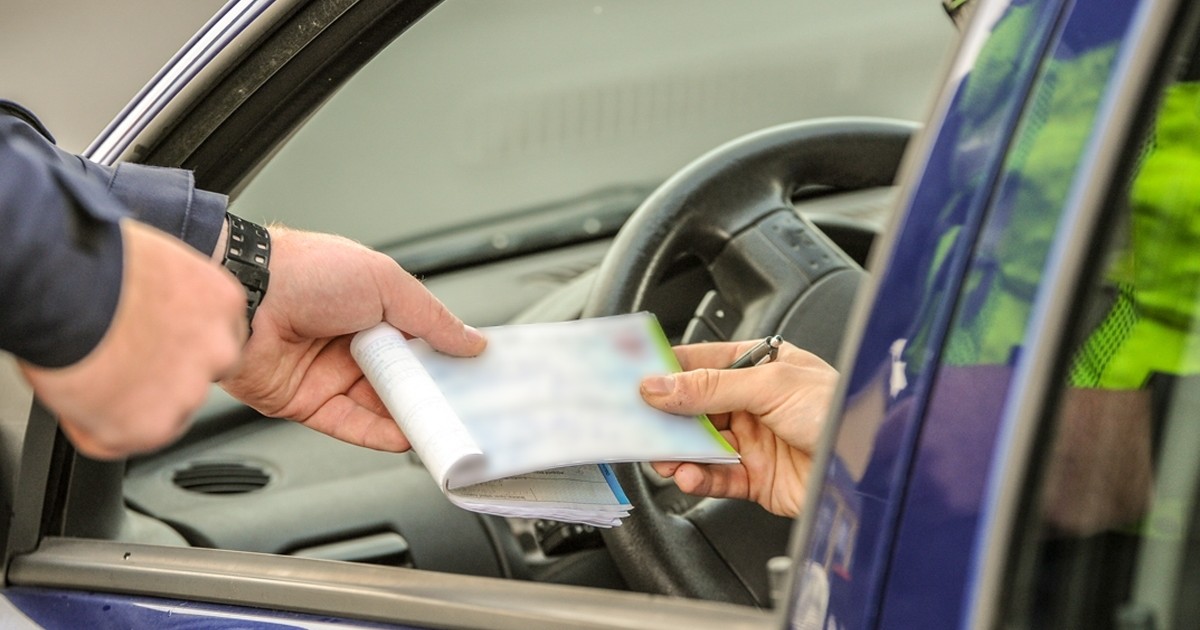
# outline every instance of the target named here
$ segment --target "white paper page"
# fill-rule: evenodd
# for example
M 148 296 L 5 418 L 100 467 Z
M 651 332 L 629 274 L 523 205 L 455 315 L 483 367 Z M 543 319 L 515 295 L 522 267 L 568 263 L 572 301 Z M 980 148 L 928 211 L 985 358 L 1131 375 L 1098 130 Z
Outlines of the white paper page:
M 567 467 L 513 476 L 455 489 L 451 492 L 454 496 L 473 499 L 486 499 L 493 502 L 505 501 L 555 503 L 580 507 L 585 506 L 607 505 L 629 507 L 623 494 L 618 497 L 600 471 L 598 465 L 584 465 Z
M 460 358 L 439 354 L 417 339 L 409 344 L 486 457 L 486 473 L 479 478 L 452 476 L 449 487 L 567 465 L 601 462 L 675 460 L 734 462 L 738 456 L 705 420 L 669 414 L 650 407 L 639 395 L 639 382 L 645 375 L 676 371 L 673 358 L 651 314 L 640 314 L 557 323 L 487 328 L 488 348 L 478 357 Z
M 628 516 L 632 507 L 610 471 L 600 465 L 585 465 L 568 467 L 514 476 L 452 490 L 447 494 L 452 502 L 467 509 L 505 516 L 548 519 L 589 524 L 604 527 L 620 525 L 620 519 Z
M 469 469 L 481 465 L 481 451 L 411 349 L 408 342 L 399 331 L 387 324 L 381 324 L 355 335 L 351 343 L 351 353 L 437 483 L 443 488 L 452 469 Z

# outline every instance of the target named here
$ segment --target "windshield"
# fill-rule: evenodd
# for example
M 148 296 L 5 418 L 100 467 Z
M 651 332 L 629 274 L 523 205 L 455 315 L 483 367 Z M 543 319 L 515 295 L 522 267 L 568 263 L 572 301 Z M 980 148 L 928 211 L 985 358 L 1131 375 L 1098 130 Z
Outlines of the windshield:
M 821 116 L 869 115 L 923 120 L 953 32 L 936 2 L 925 0 L 869 0 L 848 11 L 841 3 L 781 0 L 730 3 L 714 0 L 587 2 L 532 0 L 501 3 L 461 0 L 443 3 L 364 68 L 292 138 L 238 197 L 234 207 L 256 219 L 339 233 L 382 249 L 512 217 L 523 219 L 503 233 L 482 234 L 487 249 L 508 250 L 527 242 L 542 247 L 547 241 L 527 236 L 548 231 L 581 240 L 612 233 L 653 187 L 700 154 L 742 134 L 776 124 Z M 411 269 L 410 257 L 392 251 Z

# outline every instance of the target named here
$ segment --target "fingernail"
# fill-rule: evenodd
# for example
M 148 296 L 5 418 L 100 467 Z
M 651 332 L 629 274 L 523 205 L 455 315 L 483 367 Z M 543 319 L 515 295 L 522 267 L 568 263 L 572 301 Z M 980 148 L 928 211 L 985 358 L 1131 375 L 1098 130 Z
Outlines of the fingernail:
M 477 345 L 485 342 L 486 340 L 485 336 L 478 330 L 472 326 L 466 325 L 464 328 L 464 336 L 468 342 L 473 345 Z
M 669 394 L 675 389 L 675 378 L 671 375 L 664 375 L 660 376 L 652 376 L 648 377 L 642 381 L 642 388 L 646 393 L 654 395 L 664 395 Z

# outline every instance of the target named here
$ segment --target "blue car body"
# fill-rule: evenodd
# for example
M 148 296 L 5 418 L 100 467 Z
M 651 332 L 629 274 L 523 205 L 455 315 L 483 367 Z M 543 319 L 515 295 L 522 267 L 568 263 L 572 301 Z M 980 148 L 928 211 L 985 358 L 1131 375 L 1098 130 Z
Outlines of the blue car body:
M 281 630 L 307 628 L 348 629 L 395 628 L 399 626 L 268 610 L 257 611 L 243 607 L 213 605 L 194 602 L 102 593 L 16 587 L 5 589 L 4 596 L 8 605 L 0 617 L 6 628 L 36 627 L 51 628 L 185 628 L 223 630 L 243 629 L 252 630 Z
M 830 575 L 831 615 L 849 627 L 941 627 L 965 614 L 992 467 L 1020 361 L 1020 345 L 1010 361 L 998 364 L 980 360 L 963 363 L 945 355 L 952 336 L 976 334 L 971 328 L 990 291 L 1003 291 L 993 270 L 1003 265 L 1045 266 L 1055 239 L 1038 240 L 1032 247 L 996 251 L 1009 234 L 1035 231 L 1058 220 L 1067 209 L 1068 198 L 1052 199 L 1038 216 L 1017 213 L 1007 206 L 1028 174 L 1006 164 L 1036 91 L 1046 89 L 1045 66 L 1053 59 L 1121 45 L 1135 18 L 1135 3 L 1031 1 L 986 9 L 997 12 L 992 30 L 1020 28 L 1020 48 L 996 52 L 983 43 L 974 55 L 1005 55 L 1011 68 L 1002 84 L 970 92 L 982 64 L 956 78 L 919 165 L 903 218 L 895 227 L 894 246 L 885 264 L 846 391 L 844 415 L 881 427 L 868 465 L 855 480 L 835 449 L 820 503 L 810 558 L 817 549 L 838 546 L 833 539 L 851 518 L 858 533 L 852 549 L 839 552 L 854 559 Z M 1026 321 L 1011 321 L 1016 339 L 1040 324 L 1035 319 L 1036 287 L 1020 296 Z M 855 406 L 868 404 L 886 391 L 886 404 L 864 413 L 883 417 L 864 417 Z M 1075 164 L 1082 164 L 1087 146 L 1076 146 Z M 1056 239 L 1071 239 L 1071 231 L 1059 230 Z
M 1129 126 L 1130 109 L 1118 107 L 1139 97 L 1127 87 L 1148 70 L 1132 60 L 1145 59 L 1147 24 L 1162 7 L 1149 3 L 1032 1 L 984 4 L 955 64 L 966 71 L 952 73 L 924 146 L 910 159 L 904 213 L 893 229 L 891 249 L 885 255 L 843 401 L 841 438 L 832 444 L 805 558 L 822 565 L 820 591 L 828 591 L 829 627 L 866 628 L 973 627 L 981 622 L 981 592 L 996 587 L 986 574 L 987 552 L 1008 526 L 996 513 L 1011 509 L 1009 489 L 1022 483 L 1025 461 L 1014 455 L 1036 417 L 1026 407 L 1045 391 L 1030 384 L 1049 381 L 1042 363 L 1062 336 L 1060 314 L 1066 310 L 1062 276 L 1079 264 L 1077 247 L 1091 239 L 1097 208 L 1088 206 L 1087 191 L 1103 189 L 1104 183 L 1093 178 L 1097 165 L 1114 162 L 1111 139 Z M 1048 128 L 1073 130 L 1058 145 L 1054 172 L 1041 172 L 1017 150 Z M 1004 269 L 1024 269 L 1035 280 L 1023 286 L 1005 286 Z M 1071 102 L 1053 98 L 1056 89 L 1071 80 L 1078 91 Z M 1004 321 L 989 320 L 987 311 L 1003 301 Z M 873 436 L 868 462 L 862 462 L 862 436 Z M 1040 204 L 1027 203 L 1035 192 Z

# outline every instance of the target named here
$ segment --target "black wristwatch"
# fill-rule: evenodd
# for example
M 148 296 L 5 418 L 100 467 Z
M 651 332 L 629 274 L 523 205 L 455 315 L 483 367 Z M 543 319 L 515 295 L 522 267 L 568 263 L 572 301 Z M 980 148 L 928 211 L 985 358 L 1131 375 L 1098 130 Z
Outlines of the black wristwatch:
M 228 237 L 225 254 L 222 263 L 239 281 L 245 289 L 247 298 L 247 323 L 251 333 L 254 314 L 264 298 L 268 287 L 271 246 L 269 233 L 265 227 L 252 223 L 234 215 L 226 213 L 226 219 L 228 226 Z

